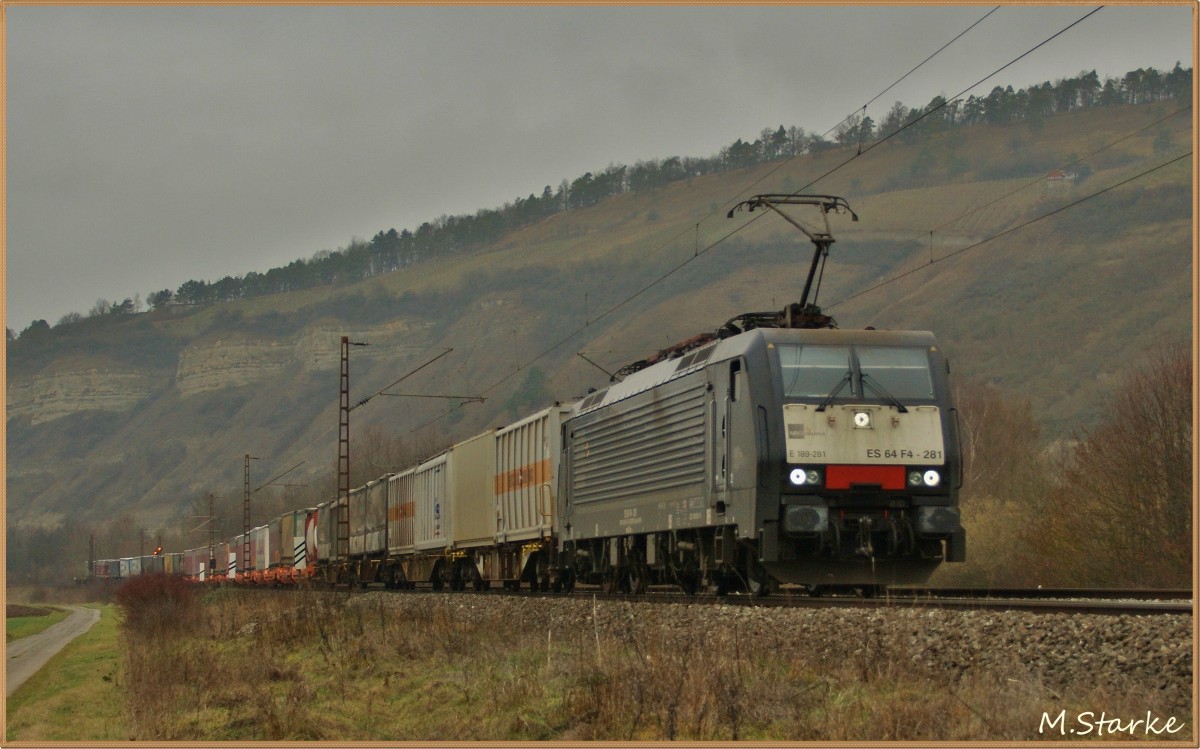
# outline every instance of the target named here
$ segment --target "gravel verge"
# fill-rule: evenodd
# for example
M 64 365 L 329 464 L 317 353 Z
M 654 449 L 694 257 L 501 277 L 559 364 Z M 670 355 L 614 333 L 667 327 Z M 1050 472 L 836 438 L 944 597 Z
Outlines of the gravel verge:
M 625 602 L 598 600 L 579 595 L 568 598 L 546 598 L 441 594 L 395 594 L 372 592 L 350 599 L 358 605 L 379 606 L 416 616 L 438 605 L 446 607 L 455 621 L 502 628 L 496 636 L 504 639 L 510 632 L 551 633 L 555 640 L 566 641 L 593 637 L 631 642 L 644 638 L 678 638 L 682 632 L 715 647 L 736 640 L 739 647 L 817 664 L 903 661 L 937 679 L 955 683 L 969 676 L 989 677 L 1028 685 L 1057 699 L 1084 693 L 1098 683 L 1133 694 L 1158 692 L 1172 708 L 1190 714 L 1193 677 L 1193 624 L 1191 615 L 1112 615 L 893 608 L 779 608 L 730 605 Z

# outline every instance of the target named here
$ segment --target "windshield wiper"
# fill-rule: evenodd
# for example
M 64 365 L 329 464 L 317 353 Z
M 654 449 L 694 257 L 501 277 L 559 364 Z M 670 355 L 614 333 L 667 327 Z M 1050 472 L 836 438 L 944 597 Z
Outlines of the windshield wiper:
M 827 408 L 846 385 L 851 382 L 852 376 L 852 372 L 848 371 L 847 372 L 833 390 L 829 393 L 815 411 L 822 412 Z
M 899 413 L 908 413 L 907 409 L 899 400 L 880 385 L 876 383 L 870 375 L 863 371 L 861 378 L 864 388 L 868 388 L 897 408 Z

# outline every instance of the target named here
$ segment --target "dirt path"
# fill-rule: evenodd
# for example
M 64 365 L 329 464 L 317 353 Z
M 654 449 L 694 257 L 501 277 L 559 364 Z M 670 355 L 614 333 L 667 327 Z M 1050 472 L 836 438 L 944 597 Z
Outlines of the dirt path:
M 6 697 L 11 696 L 19 686 L 35 673 L 52 657 L 73 639 L 89 630 L 100 618 L 100 610 L 71 606 L 71 612 L 66 619 L 37 634 L 7 643 L 6 680 Z

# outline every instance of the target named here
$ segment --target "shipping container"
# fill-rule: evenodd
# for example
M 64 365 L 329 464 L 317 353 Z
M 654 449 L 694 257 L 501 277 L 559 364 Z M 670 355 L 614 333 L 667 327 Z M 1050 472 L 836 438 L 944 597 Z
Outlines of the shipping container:
M 413 480 L 414 516 L 415 521 L 414 534 L 414 549 L 418 551 L 428 551 L 444 549 L 448 546 L 450 520 L 445 503 L 447 499 L 447 490 L 448 452 L 438 455 L 415 468 Z
M 251 551 L 252 565 L 251 570 L 256 571 L 268 570 L 270 554 L 270 530 L 269 525 L 263 525 L 250 530 L 251 542 Z
M 331 500 L 319 505 L 318 513 L 317 559 L 323 562 L 334 558 L 336 554 L 336 519 L 338 508 L 338 500 Z
M 224 542 L 218 542 L 214 548 L 214 558 L 215 566 L 212 574 L 225 576 L 229 574 L 229 554 L 228 541 Z
M 362 553 L 377 555 L 387 551 L 387 514 L 389 483 L 392 474 L 386 474 L 379 479 L 368 483 L 365 488 L 365 515 L 363 520 L 362 537 Z
M 389 555 L 401 555 L 413 553 L 414 515 L 414 478 L 416 470 L 412 469 L 403 473 L 389 477 L 388 502 L 388 527 L 387 532 Z
M 273 543 L 279 547 L 279 563 L 282 568 L 294 568 L 294 557 L 296 518 L 299 511 L 292 511 L 283 514 L 280 518 L 280 525 L 278 539 L 273 539 Z
M 318 525 L 320 513 L 319 508 L 313 508 L 304 511 L 303 538 L 303 547 L 295 550 L 295 563 L 298 568 L 306 569 L 310 566 L 316 566 L 318 547 Z
M 460 549 L 494 544 L 496 532 L 496 516 L 494 484 L 496 453 L 494 432 L 487 432 L 453 446 L 450 450 L 447 501 L 451 516 L 449 537 L 453 548 Z
M 208 551 L 208 546 L 190 549 L 185 551 L 182 571 L 185 576 L 192 578 L 201 578 L 201 573 L 206 571 Z
M 245 562 L 249 560 L 243 560 L 243 535 L 239 534 L 228 541 L 225 545 L 226 557 L 227 563 L 226 574 L 231 577 L 235 577 L 246 572 L 243 568 Z
M 494 479 L 497 525 L 496 542 L 523 541 L 548 537 L 552 531 L 556 504 L 558 470 L 561 451 L 561 424 L 573 412 L 570 406 L 553 406 L 496 432 L 496 466 Z
M 268 547 L 267 552 L 267 563 L 266 568 L 272 569 L 280 566 L 284 560 L 281 551 L 283 547 L 282 540 L 282 521 L 279 516 L 269 522 L 267 528 Z
M 349 497 L 349 549 L 351 556 L 361 556 L 364 552 L 364 545 L 366 518 L 368 509 L 366 499 L 367 489 L 366 485 L 350 490 Z

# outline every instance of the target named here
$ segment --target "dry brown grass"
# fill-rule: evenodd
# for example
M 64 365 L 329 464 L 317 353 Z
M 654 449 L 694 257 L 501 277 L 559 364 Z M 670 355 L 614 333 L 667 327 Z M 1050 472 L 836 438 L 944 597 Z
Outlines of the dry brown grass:
M 168 639 L 129 636 L 124 661 L 133 734 L 141 740 L 849 740 L 1035 740 L 1042 711 L 1103 709 L 1128 715 L 1160 708 L 1151 696 L 1123 697 L 1086 684 L 1075 694 L 1054 693 L 1016 667 L 1011 674 L 984 673 L 956 678 L 928 673 L 888 652 L 881 623 L 868 632 L 830 633 L 853 642 L 842 657 L 820 656 L 785 633 L 692 627 L 569 628 L 534 631 L 486 612 L 464 617 L 458 601 L 437 598 L 399 613 L 380 597 L 369 598 L 310 592 L 286 595 L 220 590 L 208 598 L 191 633 Z

